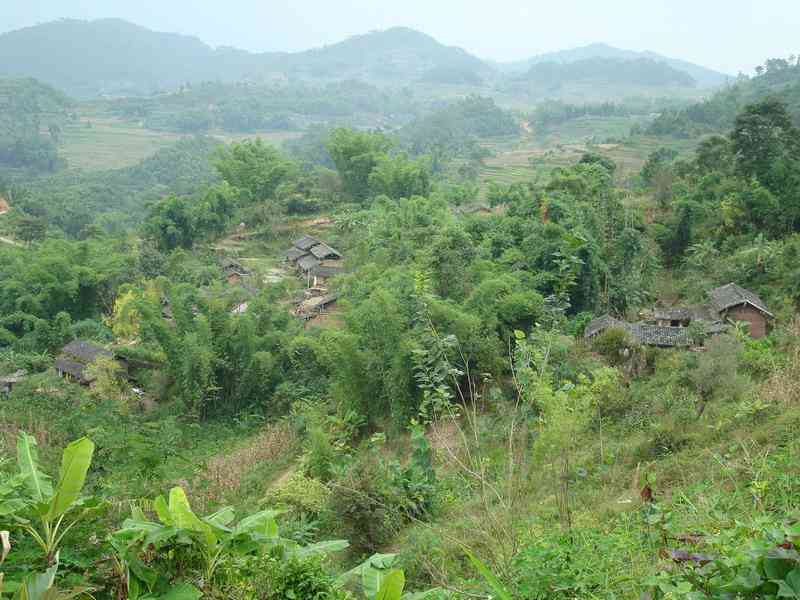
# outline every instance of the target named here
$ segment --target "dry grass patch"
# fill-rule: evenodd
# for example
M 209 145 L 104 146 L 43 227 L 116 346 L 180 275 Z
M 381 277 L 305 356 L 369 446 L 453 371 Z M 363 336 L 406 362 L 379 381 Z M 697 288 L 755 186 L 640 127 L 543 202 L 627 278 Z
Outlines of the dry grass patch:
M 191 484 L 193 500 L 201 512 L 234 497 L 239 493 L 246 478 L 258 468 L 271 464 L 281 464 L 289 457 L 293 456 L 297 447 L 297 438 L 287 425 L 276 425 L 266 429 L 249 440 L 245 446 L 217 455 L 209 459 L 204 469 Z

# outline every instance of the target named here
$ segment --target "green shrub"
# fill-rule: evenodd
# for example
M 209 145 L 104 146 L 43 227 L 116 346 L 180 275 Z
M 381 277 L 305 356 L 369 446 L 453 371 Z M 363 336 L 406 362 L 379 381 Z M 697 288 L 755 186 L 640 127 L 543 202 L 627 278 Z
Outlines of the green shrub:
M 266 498 L 269 502 L 278 506 L 288 508 L 297 513 L 317 516 L 323 511 L 330 497 L 330 490 L 318 480 L 307 477 L 301 473 L 295 473 L 282 485 L 270 492 Z
M 599 335 L 592 341 L 592 347 L 594 351 L 600 354 L 612 365 L 619 365 L 625 363 L 629 356 L 631 350 L 636 344 L 628 332 L 620 328 L 610 328 Z
M 612 595 L 609 589 L 613 581 L 614 588 L 619 589 L 620 582 L 612 579 L 625 580 L 625 574 L 630 572 L 632 557 L 642 551 L 640 540 L 615 530 L 607 531 L 591 528 L 581 528 L 568 533 L 554 532 L 543 536 L 530 543 L 515 558 L 513 569 L 517 594 L 513 597 L 534 600 L 619 597 Z M 636 597 L 631 593 L 622 597 Z
M 293 558 L 288 560 L 270 560 L 263 570 L 263 578 L 258 582 L 259 598 L 266 600 L 345 600 L 351 596 L 347 593 L 334 587 L 334 578 L 325 571 L 320 561 L 311 559 L 303 560 Z
M 403 504 L 403 493 L 396 485 L 394 476 L 382 461 L 376 459 L 366 452 L 363 457 L 351 466 L 343 478 L 333 484 L 333 493 L 331 497 L 330 508 L 339 520 L 339 534 L 349 540 L 356 553 L 369 553 L 377 551 L 392 539 L 404 522 L 402 508 Z

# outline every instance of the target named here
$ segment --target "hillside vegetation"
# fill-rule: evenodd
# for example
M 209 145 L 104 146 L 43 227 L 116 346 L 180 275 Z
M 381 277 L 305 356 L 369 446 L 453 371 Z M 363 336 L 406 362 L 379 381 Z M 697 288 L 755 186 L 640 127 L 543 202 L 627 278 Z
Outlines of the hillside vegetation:
M 10 79 L 0 78 L 0 150 L 0 167 L 23 168 L 35 171 L 52 171 L 58 167 L 59 161 L 57 146 L 60 140 L 61 128 L 70 117 L 69 111 L 73 105 L 71 100 L 55 89 L 32 79 Z
M 800 136 L 796 60 L 775 60 L 697 104 L 713 74 L 645 54 L 599 46 L 569 51 L 507 73 L 411 29 L 391 28 L 308 52 L 254 55 L 108 20 L 58 22 L 0 36 L 0 67 L 27 76 L 0 80 L 0 588 L 2 600 L 494 600 L 772 600 L 800 598 L 800 392 Z M 86 52 L 106 53 L 108 61 L 77 69 Z M 87 100 L 73 100 L 48 85 L 55 80 Z
M 671 135 L 683 137 L 693 137 L 704 133 L 719 132 L 731 127 L 738 112 L 747 104 L 767 98 L 778 98 L 787 105 L 791 114 L 796 120 L 800 119 L 800 64 L 784 59 L 772 59 L 758 69 L 756 77 L 739 81 L 713 94 L 709 99 L 679 110 L 666 111 L 650 126 L 649 131 L 657 135 Z

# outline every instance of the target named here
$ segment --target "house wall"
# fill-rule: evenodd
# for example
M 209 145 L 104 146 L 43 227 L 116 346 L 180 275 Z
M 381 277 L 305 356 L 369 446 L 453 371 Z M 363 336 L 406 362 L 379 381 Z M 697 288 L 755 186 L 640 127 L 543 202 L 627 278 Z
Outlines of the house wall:
M 754 339 L 759 339 L 767 336 L 767 319 L 761 312 L 749 305 L 745 304 L 740 306 L 734 307 L 728 310 L 726 314 L 726 318 L 736 321 L 744 321 L 750 323 L 749 330 L 750 336 Z

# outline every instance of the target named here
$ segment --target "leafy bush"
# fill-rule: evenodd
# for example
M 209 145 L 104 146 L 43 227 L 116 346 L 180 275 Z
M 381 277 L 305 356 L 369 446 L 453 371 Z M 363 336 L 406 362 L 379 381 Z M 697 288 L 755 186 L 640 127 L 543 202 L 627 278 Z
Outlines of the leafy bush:
M 635 342 L 628 332 L 620 328 L 611 328 L 596 336 L 592 343 L 592 347 L 594 351 L 602 355 L 612 365 L 619 365 L 625 363 L 628 357 L 631 349 L 635 346 Z
M 285 560 L 270 559 L 264 567 L 262 576 L 259 580 L 257 588 L 260 592 L 261 596 L 270 600 L 344 600 L 351 597 L 347 592 L 337 589 L 334 584 L 334 578 L 325 571 L 320 561 L 316 559 L 301 560 L 296 558 Z
M 800 524 L 784 524 L 762 520 L 749 526 L 742 523 L 713 535 L 694 535 L 695 539 L 702 543 L 702 549 L 684 548 L 669 550 L 669 557 L 673 564 L 671 569 L 665 568 L 649 581 L 653 591 L 651 596 L 656 600 L 669 598 L 691 600 L 697 599 L 722 600 L 733 598 L 756 598 L 768 600 L 780 598 L 800 598 L 800 553 L 797 548 L 800 541 Z
M 330 496 L 330 490 L 320 481 L 305 476 L 301 473 L 295 473 L 284 484 L 273 490 L 267 496 L 267 500 L 279 507 L 288 508 L 298 513 L 316 516 L 323 511 Z

